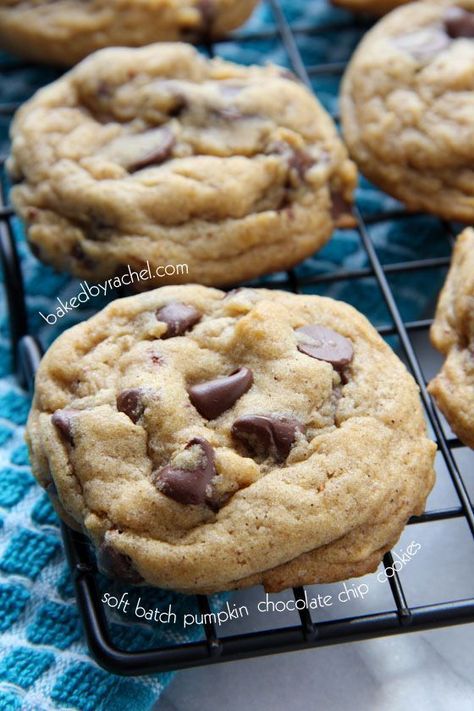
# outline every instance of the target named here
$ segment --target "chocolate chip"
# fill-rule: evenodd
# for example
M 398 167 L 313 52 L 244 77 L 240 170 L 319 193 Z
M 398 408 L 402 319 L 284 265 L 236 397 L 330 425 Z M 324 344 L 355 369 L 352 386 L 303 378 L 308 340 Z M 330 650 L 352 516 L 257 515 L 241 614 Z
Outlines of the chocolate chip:
M 201 451 L 199 458 L 192 468 L 184 468 L 170 464 L 154 474 L 153 480 L 158 489 L 166 496 L 182 504 L 190 504 L 197 505 L 206 503 L 213 493 L 209 491 L 209 485 L 216 474 L 214 449 L 205 438 L 196 437 L 189 442 L 184 449 L 199 447 Z
M 201 15 L 202 26 L 205 34 L 210 34 L 216 17 L 216 10 L 214 0 L 198 0 L 197 7 Z
M 81 264 L 85 269 L 89 270 L 93 270 L 95 267 L 95 263 L 93 259 L 87 255 L 79 243 L 76 242 L 73 246 L 71 250 L 71 256 Z
M 161 139 L 159 144 L 143 157 L 128 167 L 128 172 L 133 173 L 154 165 L 159 165 L 171 157 L 176 140 L 174 134 L 169 129 L 165 128 L 161 132 Z
M 33 242 L 28 242 L 28 245 L 32 253 L 37 259 L 41 259 L 41 251 L 40 246 Z
M 446 10 L 444 17 L 444 24 L 448 35 L 453 39 L 462 38 L 474 38 L 474 13 L 466 10 L 460 7 L 455 6 Z
M 291 168 L 295 169 L 301 179 L 304 179 L 306 173 L 315 163 L 314 158 L 307 152 L 298 150 L 294 150 L 293 155 L 289 162 Z
M 448 47 L 450 43 L 450 39 L 444 30 L 434 27 L 432 28 L 426 28 L 394 38 L 393 43 L 400 49 L 409 53 L 417 59 L 422 60 L 442 51 Z
M 53 480 L 52 480 L 45 486 L 45 490 L 49 497 L 53 502 L 58 500 L 58 495 L 57 488 Z
M 277 141 L 272 147 L 272 153 L 286 157 L 288 161 L 289 168 L 295 170 L 300 179 L 304 179 L 307 171 L 312 167 L 313 167 L 316 161 L 308 152 L 294 148 L 282 141 Z
M 301 81 L 297 75 L 295 73 L 288 69 L 279 67 L 278 69 L 281 77 L 292 81 L 297 83 L 301 83 Z
M 191 402 L 201 415 L 208 420 L 214 419 L 233 406 L 236 401 L 245 393 L 249 390 L 253 382 L 253 377 L 252 373 L 248 368 L 242 367 L 229 376 L 209 381 L 192 386 L 188 390 Z
M 133 423 L 137 422 L 143 414 L 145 407 L 142 398 L 143 393 L 140 389 L 134 388 L 126 389 L 119 393 L 116 402 L 118 411 L 126 414 L 131 419 Z
M 240 121 L 246 118 L 254 118 L 254 116 L 244 114 L 236 108 L 231 106 L 220 108 L 216 108 L 212 110 L 212 115 L 219 119 L 230 122 Z
M 233 437 L 245 443 L 252 451 L 265 457 L 269 455 L 284 461 L 288 456 L 298 433 L 304 433 L 304 428 L 301 422 L 295 418 L 289 417 L 277 417 L 273 415 L 247 415 L 239 418 L 234 422 L 231 432 Z
M 111 578 L 118 579 L 128 583 L 137 584 L 143 581 L 142 577 L 134 568 L 130 557 L 117 551 L 115 547 L 110 543 L 104 541 L 100 546 L 97 552 L 97 563 L 99 571 Z
M 351 207 L 350 203 L 346 200 L 340 192 L 334 191 L 336 192 L 331 192 L 331 214 L 335 222 L 351 213 Z
M 81 412 L 75 409 L 63 408 L 65 409 L 59 409 L 54 412 L 51 418 L 51 422 L 58 430 L 65 441 L 74 446 L 72 422 L 76 416 Z
M 157 319 L 167 324 L 167 330 L 165 334 L 160 337 L 164 339 L 182 335 L 200 321 L 202 315 L 195 307 L 178 302 L 171 302 L 157 311 L 156 314 Z
M 340 371 L 353 360 L 353 347 L 351 341 L 333 330 L 317 324 L 312 324 L 295 330 L 298 338 L 298 350 L 316 359 L 330 363 L 336 370 Z
M 189 105 L 188 101 L 186 97 L 182 95 L 176 95 L 174 98 L 174 103 L 172 107 L 167 111 L 168 116 L 172 118 L 177 118 L 182 115 L 183 112 L 187 109 Z

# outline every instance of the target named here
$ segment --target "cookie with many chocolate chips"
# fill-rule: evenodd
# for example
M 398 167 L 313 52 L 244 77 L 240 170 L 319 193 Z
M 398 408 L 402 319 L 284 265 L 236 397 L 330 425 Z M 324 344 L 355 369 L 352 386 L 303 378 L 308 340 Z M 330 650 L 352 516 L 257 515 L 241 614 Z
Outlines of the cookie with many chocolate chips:
M 428 211 L 448 219 L 456 219 L 469 223 L 474 222 L 474 0 L 434 1 L 416 2 L 397 9 L 384 18 L 366 35 L 351 61 L 343 80 L 341 103 L 343 132 L 351 154 L 362 172 L 377 185 L 406 204 L 409 209 Z
M 136 289 L 148 289 L 157 284 L 193 281 L 211 285 L 229 284 L 280 269 L 289 268 L 326 243 L 337 224 L 346 222 L 356 178 L 355 170 L 329 116 L 307 89 L 278 67 L 245 67 L 215 59 L 210 62 L 186 44 L 162 44 L 140 49 L 106 49 L 89 58 L 65 76 L 44 89 L 19 110 L 12 128 L 12 154 L 8 164 L 13 177 L 22 181 L 12 189 L 12 202 L 27 224 L 30 243 L 42 260 L 84 278 L 104 280 L 131 267 L 138 274 L 149 261 L 152 279 L 134 281 Z
M 333 4 L 357 12 L 366 12 L 375 15 L 382 15 L 403 4 L 411 1 L 409 0 L 332 0 Z
M 429 389 L 453 430 L 463 443 L 474 449 L 474 255 L 474 229 L 468 228 L 458 237 L 450 270 L 439 300 L 435 320 L 431 329 L 431 339 L 434 346 L 447 357 L 441 371 L 430 383 Z
M 43 487 L 55 483 L 57 504 L 65 517 L 84 529 L 98 548 L 98 565 L 111 576 L 191 593 L 216 591 L 263 583 L 268 591 L 305 583 L 334 581 L 373 571 L 397 540 L 409 516 L 421 513 L 433 482 L 434 444 L 427 438 L 417 388 L 406 369 L 365 318 L 347 304 L 320 297 L 242 288 L 228 294 L 201 286 L 170 286 L 116 301 L 94 317 L 64 333 L 46 353 L 39 368 L 27 432 L 33 470 Z
M 0 47 L 31 60 L 53 64 L 71 66 L 96 50 L 110 46 L 141 46 L 160 41 L 181 41 L 197 42 L 219 37 L 238 27 L 249 18 L 258 0 L 86 0 L 1 0 L 0 5 Z

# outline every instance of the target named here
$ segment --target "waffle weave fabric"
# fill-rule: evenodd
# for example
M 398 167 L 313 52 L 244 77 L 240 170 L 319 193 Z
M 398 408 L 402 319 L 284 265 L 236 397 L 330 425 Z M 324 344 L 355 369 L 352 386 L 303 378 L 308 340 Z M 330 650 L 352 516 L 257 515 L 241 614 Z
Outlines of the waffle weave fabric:
M 61 542 L 58 520 L 45 493 L 38 488 L 30 472 L 23 434 L 30 400 L 16 383 L 12 373 L 6 300 L 0 291 L 0 711 L 62 709 L 78 709 L 82 711 L 118 711 L 131 708 L 140 711 L 151 708 L 173 676 L 169 674 L 129 679 L 115 676 L 100 669 L 88 655 Z M 29 254 L 20 225 L 14 223 L 26 288 L 30 332 L 39 335 L 45 347 L 64 329 L 94 313 L 104 302 L 97 297 L 51 327 L 40 315 L 54 312 L 57 297 L 64 299 L 78 292 L 78 284 L 65 275 L 57 275 Z M 419 257 L 446 255 L 449 249 L 440 223 L 429 217 L 415 216 L 394 223 L 387 220 L 371 227 L 371 236 L 383 262 L 398 262 Z M 358 269 L 368 266 L 357 231 L 338 232 L 322 252 L 300 265 L 295 272 L 297 279 L 339 268 Z M 362 32 L 348 28 L 340 33 L 296 34 L 299 47 L 306 65 L 347 60 Z M 0 102 L 21 102 L 58 74 L 45 67 L 14 68 L 14 58 L 2 57 L 2 61 L 11 62 L 11 69 L 0 74 Z M 353 283 L 337 282 L 322 293 L 348 301 L 364 312 L 377 325 L 390 322 L 375 280 L 370 278 Z M 408 282 L 405 277 L 392 278 L 399 306 L 405 319 L 419 318 L 433 299 L 441 280 L 418 272 Z M 134 628 L 116 621 L 113 625 L 114 640 L 126 649 L 138 649 L 153 644 L 164 645 L 203 637 L 201 629 L 164 631 L 159 626 Z M 226 59 L 246 63 L 272 61 L 289 67 L 289 60 L 278 37 L 239 44 L 231 41 L 218 46 L 218 53 Z M 282 0 L 281 5 L 289 22 L 311 26 L 326 21 L 351 21 L 351 14 L 332 9 L 325 0 Z M 397 207 L 396 203 L 364 182 L 358 192 L 358 204 L 364 215 Z M 323 76 L 313 83 L 319 97 L 331 112 L 337 109 L 338 76 Z M 249 24 L 247 30 L 276 29 L 270 5 L 261 4 Z M 149 590 L 150 597 L 159 597 L 161 608 L 172 602 L 183 609 L 191 603 L 187 598 Z M 8 152 L 8 116 L 0 112 L 0 154 Z M 314 287 L 303 287 L 304 293 L 315 291 Z M 263 284 L 279 276 L 267 277 Z M 218 597 L 213 604 L 222 604 Z

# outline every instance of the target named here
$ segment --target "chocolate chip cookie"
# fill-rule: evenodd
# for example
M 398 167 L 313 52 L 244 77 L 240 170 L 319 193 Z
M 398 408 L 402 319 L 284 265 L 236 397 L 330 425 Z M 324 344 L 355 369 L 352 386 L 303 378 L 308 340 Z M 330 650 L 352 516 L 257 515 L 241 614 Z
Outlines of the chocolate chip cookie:
M 382 15 L 397 7 L 411 1 L 409 0 L 332 0 L 333 4 L 357 12 L 366 12 L 375 15 Z
M 186 592 L 209 592 L 263 583 L 267 590 L 279 590 L 291 585 L 337 580 L 374 571 L 385 552 L 395 544 L 409 516 L 421 513 L 433 482 L 434 443 L 427 438 L 416 384 L 395 355 L 364 317 L 347 304 L 326 298 L 262 290 L 238 289 L 228 293 L 196 285 L 166 287 L 115 301 L 96 316 L 64 333 L 45 354 L 36 377 L 36 391 L 27 429 L 33 471 L 43 487 L 55 487 L 58 510 L 88 534 L 97 547 L 99 568 L 113 576 Z
M 141 46 L 160 41 L 174 41 L 178 40 L 195 42 L 221 36 L 238 27 L 248 18 L 259 0 L 87 0 L 26 0 L 1 0 L 0 5 L 0 44 L 2 48 L 35 61 L 68 66 L 73 65 L 95 50 L 110 46 Z
M 435 321 L 431 329 L 431 339 L 434 346 L 447 357 L 440 374 L 429 384 L 429 390 L 457 436 L 469 447 L 474 448 L 474 311 L 473 307 L 474 295 L 474 229 L 468 228 L 458 237 L 450 270 L 439 300 Z
M 455 3 L 443 0 L 436 2 L 416 2 L 395 10 L 382 20 L 365 37 L 350 63 L 343 82 L 341 103 L 343 130 L 350 152 L 363 173 L 377 185 L 406 204 L 409 209 L 428 211 L 448 219 L 456 219 L 469 223 L 474 222 L 474 0 L 461 0 Z
M 131 267 L 141 271 L 149 260 L 156 285 L 186 281 L 220 286 L 292 266 L 326 243 L 336 224 L 345 222 L 357 175 L 329 116 L 305 87 L 278 67 L 246 67 L 215 59 L 209 62 L 188 44 L 159 44 L 139 49 L 112 48 L 96 53 L 55 83 L 42 90 L 18 112 L 12 128 L 12 155 L 8 165 L 13 178 L 21 182 L 12 189 L 12 203 L 26 222 L 30 244 L 41 260 L 86 279 L 105 280 Z M 138 282 L 138 289 L 151 289 L 153 280 Z

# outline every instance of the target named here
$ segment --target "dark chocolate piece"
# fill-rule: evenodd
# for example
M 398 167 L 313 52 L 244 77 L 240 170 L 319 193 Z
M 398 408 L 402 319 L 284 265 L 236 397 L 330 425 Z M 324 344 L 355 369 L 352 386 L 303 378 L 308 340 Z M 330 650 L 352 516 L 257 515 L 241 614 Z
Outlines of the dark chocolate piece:
M 57 409 L 52 415 L 51 420 L 65 441 L 74 446 L 72 422 L 73 422 L 74 418 L 82 411 L 70 408 Z
M 164 339 L 182 335 L 200 321 L 202 315 L 198 310 L 191 306 L 178 302 L 171 302 L 157 311 L 156 316 L 158 320 L 166 323 L 168 327 L 166 333 L 160 337 Z
M 253 452 L 265 456 L 272 456 L 280 460 L 285 460 L 288 456 L 298 433 L 304 433 L 304 427 L 298 419 L 291 417 L 277 417 L 273 415 L 248 415 L 238 418 L 233 424 L 231 432 L 233 437 L 241 441 Z
M 444 15 L 444 23 L 447 33 L 452 39 L 465 38 L 474 38 L 474 13 L 457 6 L 454 6 L 447 9 Z
M 196 437 L 187 444 L 185 450 L 198 445 L 202 451 L 199 461 L 195 467 L 190 469 L 186 469 L 169 464 L 153 475 L 154 482 L 158 489 L 166 496 L 182 504 L 198 505 L 207 503 L 211 493 L 208 488 L 213 478 L 216 474 L 214 450 L 205 438 Z
M 142 577 L 134 568 L 131 560 L 129 556 L 119 552 L 111 543 L 105 542 L 100 545 L 97 551 L 97 563 L 99 571 L 111 578 L 121 580 L 128 583 L 137 584 L 143 581 Z
M 405 51 L 410 54 L 416 59 L 423 60 L 432 56 L 442 51 L 448 47 L 450 43 L 450 39 L 445 31 L 440 28 L 435 27 L 431 28 L 426 28 L 422 29 L 402 35 L 393 39 L 394 44 L 400 49 Z
M 161 164 L 171 157 L 176 140 L 174 134 L 169 129 L 165 128 L 161 131 L 161 139 L 159 144 L 143 157 L 128 167 L 128 172 L 133 173 L 148 167 Z
M 144 412 L 145 406 L 142 400 L 142 396 L 143 392 L 137 388 L 129 388 L 131 389 L 126 389 L 119 393 L 116 402 L 118 411 L 124 413 L 135 423 L 138 421 Z
M 249 390 L 253 382 L 253 377 L 252 372 L 247 368 L 243 367 L 226 377 L 219 378 L 192 386 L 188 390 L 191 402 L 202 416 L 209 420 L 214 419 L 233 406 L 236 401 L 245 393 Z
M 351 341 L 333 330 L 317 324 L 312 324 L 295 330 L 298 338 L 298 350 L 313 358 L 330 363 L 336 370 L 340 371 L 352 361 L 354 352 Z
M 298 174 L 301 179 L 304 179 L 307 171 L 312 167 L 313 167 L 316 161 L 310 154 L 304 151 L 298 150 L 293 150 L 293 154 L 289 161 L 290 167 L 294 169 Z

